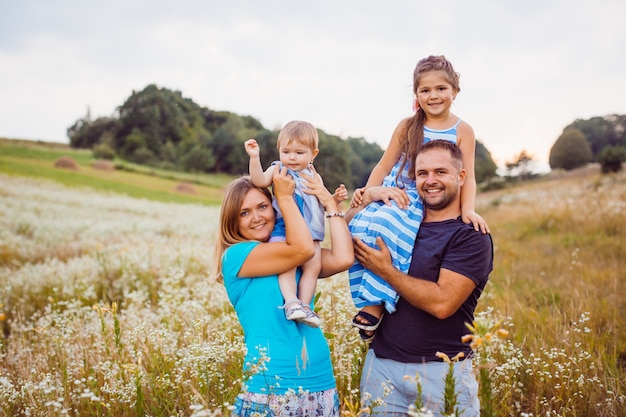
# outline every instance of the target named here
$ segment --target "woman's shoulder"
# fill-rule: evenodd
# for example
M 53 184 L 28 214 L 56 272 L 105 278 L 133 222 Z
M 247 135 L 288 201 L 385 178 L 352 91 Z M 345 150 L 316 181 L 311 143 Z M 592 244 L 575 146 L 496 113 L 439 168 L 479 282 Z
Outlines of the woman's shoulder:
M 260 242 L 256 241 L 245 241 L 234 244 L 226 249 L 222 257 L 222 272 L 225 282 L 232 278 L 236 277 L 243 264 L 250 253 Z
M 225 261 L 231 259 L 241 257 L 245 258 L 253 248 L 257 246 L 261 242 L 257 241 L 244 241 L 235 244 L 227 248 L 224 252 L 223 256 Z

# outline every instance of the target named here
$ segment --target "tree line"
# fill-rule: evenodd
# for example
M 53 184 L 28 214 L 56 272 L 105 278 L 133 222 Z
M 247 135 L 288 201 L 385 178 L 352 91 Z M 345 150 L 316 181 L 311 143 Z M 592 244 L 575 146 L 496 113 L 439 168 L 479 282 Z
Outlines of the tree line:
M 626 160 L 626 115 L 614 114 L 600 117 L 593 117 L 589 119 L 578 119 L 565 127 L 562 133 L 551 148 L 549 162 L 552 169 L 558 168 L 568 170 L 583 166 L 590 162 L 600 162 L 603 173 L 616 172 L 622 169 L 623 164 Z
M 134 91 L 122 105 L 117 108 L 113 116 L 92 119 L 89 111 L 68 128 L 67 133 L 72 147 L 93 149 L 95 157 L 110 159 L 116 157 L 129 161 L 159 168 L 191 172 L 224 173 L 231 175 L 240 175 L 248 172 L 248 158 L 243 145 L 246 139 L 255 138 L 261 146 L 261 161 L 264 167 L 279 159 L 276 144 L 278 131 L 265 128 L 257 119 L 225 111 L 215 111 L 197 104 L 179 92 L 151 84 L 140 91 Z M 361 137 L 341 138 L 318 129 L 320 154 L 315 167 L 323 177 L 328 188 L 333 189 L 341 183 L 352 189 L 363 186 L 373 168 L 383 154 L 382 147 Z M 478 140 L 476 154 L 476 181 L 481 182 L 495 176 L 497 168 L 485 146 Z

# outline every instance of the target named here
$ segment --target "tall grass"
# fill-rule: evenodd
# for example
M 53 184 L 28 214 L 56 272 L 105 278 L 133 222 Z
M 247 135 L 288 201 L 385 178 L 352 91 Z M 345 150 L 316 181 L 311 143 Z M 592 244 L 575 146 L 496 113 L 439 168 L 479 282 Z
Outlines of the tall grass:
M 171 204 L 65 187 L 52 182 L 0 174 L 0 415 L 13 416 L 210 416 L 224 415 L 240 388 L 244 345 L 238 322 L 221 285 L 209 281 L 218 208 L 194 204 Z M 502 416 L 626 416 L 625 366 L 626 334 L 624 278 L 626 251 L 626 174 L 602 177 L 592 173 L 582 178 L 538 182 L 479 196 L 478 209 L 489 221 L 496 247 L 496 264 L 477 314 L 477 369 L 483 394 L 488 386 L 491 394 L 483 397 L 483 409 Z M 349 296 L 346 273 L 319 282 L 321 313 L 331 352 L 344 415 L 356 415 L 362 407 L 358 383 L 366 348 L 348 322 L 355 311 Z M 493 337 L 496 328 L 509 331 L 505 339 Z

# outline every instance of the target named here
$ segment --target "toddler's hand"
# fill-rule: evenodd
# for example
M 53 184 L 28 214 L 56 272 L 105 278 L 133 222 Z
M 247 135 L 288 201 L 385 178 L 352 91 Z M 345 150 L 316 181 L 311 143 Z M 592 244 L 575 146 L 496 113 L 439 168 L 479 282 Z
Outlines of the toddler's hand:
M 255 139 L 248 139 L 248 140 L 244 142 L 244 147 L 246 152 L 249 156 L 250 158 L 254 158 L 259 157 L 260 151 L 259 145 Z
M 340 184 L 340 186 L 336 189 L 334 195 L 333 193 L 333 197 L 338 204 L 348 199 L 348 192 L 344 184 Z

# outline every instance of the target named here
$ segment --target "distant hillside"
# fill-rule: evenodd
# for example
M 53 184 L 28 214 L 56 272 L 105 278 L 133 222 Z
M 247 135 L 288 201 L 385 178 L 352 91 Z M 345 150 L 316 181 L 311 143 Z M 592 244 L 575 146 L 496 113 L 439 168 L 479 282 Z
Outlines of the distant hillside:
M 15 139 L 0 138 L 0 173 L 23 176 L 46 178 L 73 187 L 88 187 L 103 191 L 118 193 L 134 197 L 166 202 L 214 204 L 221 204 L 222 189 L 232 180 L 232 176 L 221 174 L 186 173 L 143 166 L 118 159 L 109 162 L 110 169 L 102 169 L 101 160 L 94 158 L 92 150 L 75 149 L 66 144 Z M 75 167 L 54 167 L 61 158 L 68 158 L 75 163 Z

